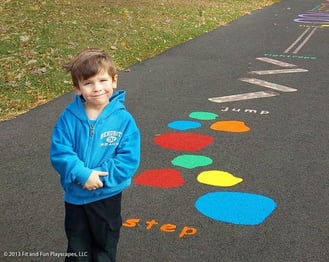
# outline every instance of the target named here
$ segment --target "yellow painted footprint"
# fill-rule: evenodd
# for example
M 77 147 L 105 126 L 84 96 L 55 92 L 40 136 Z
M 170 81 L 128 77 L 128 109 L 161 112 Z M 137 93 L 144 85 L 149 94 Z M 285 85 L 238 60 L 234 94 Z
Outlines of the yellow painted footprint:
M 229 187 L 234 186 L 242 182 L 243 180 L 244 179 L 235 176 L 228 172 L 219 170 L 209 170 L 211 171 L 206 171 L 202 172 L 198 175 L 197 180 L 200 183 L 208 185 L 223 187 Z

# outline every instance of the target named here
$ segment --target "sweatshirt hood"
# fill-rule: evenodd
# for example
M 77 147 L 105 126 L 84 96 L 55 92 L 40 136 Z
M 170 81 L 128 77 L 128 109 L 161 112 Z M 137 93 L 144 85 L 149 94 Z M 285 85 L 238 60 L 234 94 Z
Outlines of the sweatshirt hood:
M 97 120 L 106 118 L 110 115 L 115 111 L 125 109 L 124 103 L 125 101 L 126 92 L 123 90 L 119 90 L 115 92 L 112 95 L 109 100 L 109 104 L 106 106 L 98 117 Z M 84 98 L 79 95 L 75 95 L 74 100 L 68 105 L 67 110 L 71 112 L 74 116 L 83 121 L 88 120 L 88 117 L 85 110 L 84 105 Z

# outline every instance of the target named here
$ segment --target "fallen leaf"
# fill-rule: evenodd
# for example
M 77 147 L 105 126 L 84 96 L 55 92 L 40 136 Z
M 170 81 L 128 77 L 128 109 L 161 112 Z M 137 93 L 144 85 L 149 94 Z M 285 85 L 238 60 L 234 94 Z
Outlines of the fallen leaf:
M 35 75 L 39 75 L 45 73 L 47 71 L 45 67 L 41 67 L 43 68 L 39 68 L 32 71 L 31 73 Z

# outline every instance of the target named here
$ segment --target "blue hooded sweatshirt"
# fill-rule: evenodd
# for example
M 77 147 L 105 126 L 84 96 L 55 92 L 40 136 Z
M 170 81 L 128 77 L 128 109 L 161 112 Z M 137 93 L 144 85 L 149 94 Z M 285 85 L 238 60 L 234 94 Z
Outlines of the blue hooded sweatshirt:
M 90 121 L 84 108 L 83 100 L 80 96 L 76 95 L 74 100 L 67 107 L 61 115 L 53 130 L 50 152 L 50 160 L 55 170 L 59 173 L 62 186 L 65 192 L 64 197 L 65 201 L 69 203 L 78 205 L 85 204 L 113 196 L 121 192 L 131 184 L 131 180 L 139 165 L 140 161 L 140 133 L 133 117 L 125 108 L 124 104 L 125 96 L 125 91 L 117 91 L 110 99 L 110 103 L 106 106 L 95 121 Z M 100 178 L 103 183 L 103 187 L 93 190 L 84 189 L 83 186 L 87 181 L 93 170 L 108 172 L 108 176 L 101 176 Z

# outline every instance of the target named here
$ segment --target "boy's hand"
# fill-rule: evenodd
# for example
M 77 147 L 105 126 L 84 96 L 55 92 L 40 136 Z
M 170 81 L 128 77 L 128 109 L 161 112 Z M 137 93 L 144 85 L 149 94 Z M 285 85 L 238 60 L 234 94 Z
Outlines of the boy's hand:
M 98 171 L 93 170 L 87 181 L 84 185 L 83 188 L 89 190 L 94 190 L 98 188 L 103 187 L 103 184 L 99 177 L 102 176 L 107 176 L 108 174 L 108 172 Z

